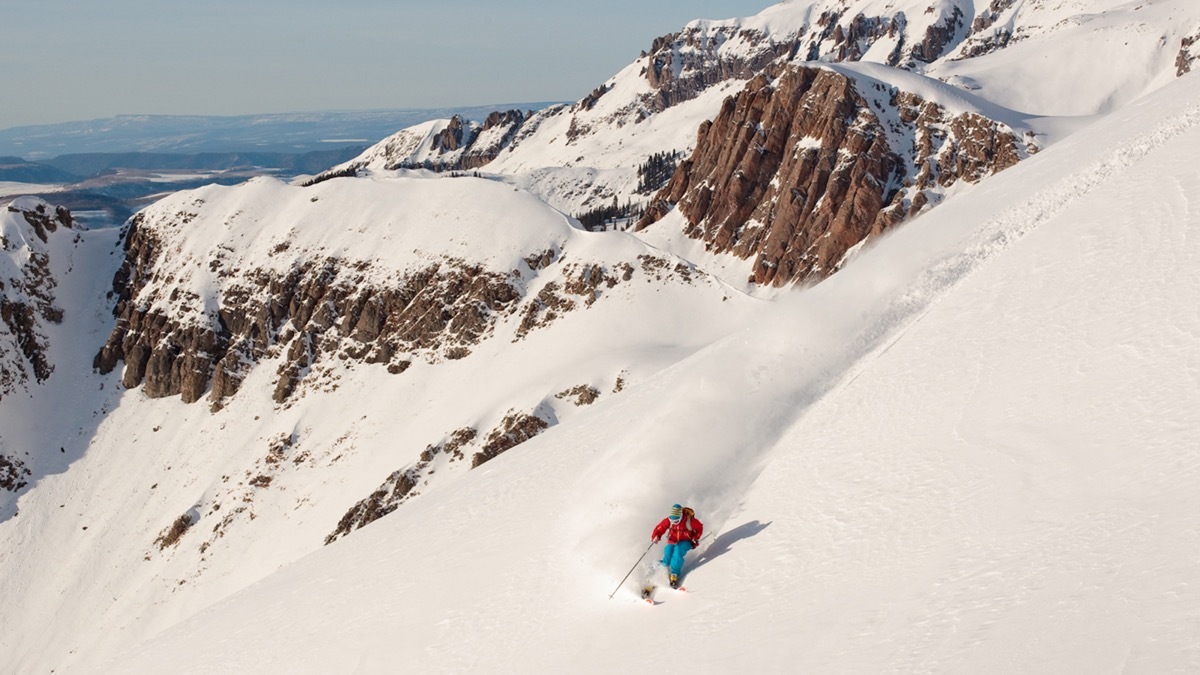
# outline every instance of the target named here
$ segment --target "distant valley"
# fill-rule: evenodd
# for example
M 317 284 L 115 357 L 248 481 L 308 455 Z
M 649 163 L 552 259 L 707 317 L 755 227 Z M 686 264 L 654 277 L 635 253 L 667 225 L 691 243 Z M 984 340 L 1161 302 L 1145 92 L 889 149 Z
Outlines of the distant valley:
M 169 115 L 127 115 L 91 120 L 0 129 L 0 157 L 13 156 L 39 162 L 64 155 L 95 153 L 147 152 L 177 154 L 256 152 L 300 154 L 354 145 L 366 147 L 403 128 L 429 120 L 460 115 L 469 119 L 482 119 L 495 110 L 514 108 L 538 110 L 553 103 L 500 103 L 485 106 L 371 111 L 296 113 L 231 116 Z
M 232 185 L 259 175 L 271 175 L 285 180 L 299 175 L 315 174 L 356 157 L 367 147 L 407 126 L 454 115 L 470 119 L 483 118 L 500 107 L 539 110 L 549 103 L 527 103 L 487 106 L 379 111 L 304 113 L 234 116 L 127 115 L 104 119 L 0 129 L 0 197 L 27 195 L 46 197 L 66 207 L 90 228 L 121 224 L 140 208 L 172 192 L 214 183 Z

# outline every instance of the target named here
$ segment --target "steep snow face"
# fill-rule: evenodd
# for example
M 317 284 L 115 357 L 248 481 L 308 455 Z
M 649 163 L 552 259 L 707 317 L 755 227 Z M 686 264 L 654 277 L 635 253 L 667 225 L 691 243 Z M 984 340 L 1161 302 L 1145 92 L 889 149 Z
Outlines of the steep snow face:
M 1198 513 L 1200 358 L 1195 300 L 1200 291 L 1200 167 L 1200 80 L 1186 78 L 939 207 L 876 245 L 828 283 L 789 295 L 758 317 L 754 329 L 729 336 L 596 408 L 585 424 L 559 427 L 470 475 L 460 490 L 429 495 L 368 529 L 313 555 L 107 664 L 106 669 L 144 673 L 169 662 L 185 671 L 391 669 L 403 653 L 404 667 L 419 671 L 620 672 L 677 668 L 698 672 L 916 671 L 979 672 L 1190 672 L 1200 669 L 1196 640 Z M 686 594 L 660 590 L 654 609 L 637 601 L 634 582 L 607 598 L 646 548 L 650 529 L 675 500 L 693 505 L 713 534 L 689 560 Z
M 49 378 L 54 368 L 48 357 L 49 341 L 46 325 L 62 323 L 63 311 L 57 300 L 55 290 L 58 283 L 52 268 L 52 248 L 64 256 L 74 234 L 73 221 L 68 210 L 56 208 L 38 199 L 23 197 L 6 204 L 0 216 L 0 401 L 32 382 L 41 382 Z M 69 242 L 65 247 L 61 243 L 64 238 Z
M 92 358 L 111 322 L 104 291 L 121 260 L 115 230 L 87 231 L 75 222 L 68 210 L 33 198 L 20 198 L 4 205 L 0 217 L 0 350 L 0 522 L 14 516 L 17 499 L 47 473 L 61 472 L 83 452 L 87 441 L 79 433 L 93 413 L 109 402 L 108 393 L 90 374 Z
M 997 1 L 977 12 L 971 34 L 948 55 L 925 71 L 928 75 L 972 91 L 996 103 L 1033 114 L 1055 116 L 1083 116 L 1107 113 L 1174 80 L 1180 73 L 1177 66 L 1192 38 L 1200 32 L 1200 5 L 1184 0 L 1164 0 L 1156 2 L 1128 2 L 1113 0 L 1083 3 L 1071 0 L 1032 2 Z
M 5 444 L 19 437 L 21 456 L 31 472 L 0 514 L 0 670 L 87 667 L 398 508 L 410 507 L 476 473 L 531 438 L 569 424 L 587 424 L 594 409 L 746 324 L 763 306 L 682 259 L 663 253 L 624 233 L 589 234 L 523 190 L 492 180 L 395 176 L 331 180 L 304 189 L 265 179 L 177 194 L 141 213 L 123 235 L 126 259 L 91 267 L 93 295 L 116 275 L 116 316 L 98 324 L 108 332 L 82 331 L 56 363 L 79 393 L 50 388 L 56 378 L 34 392 L 28 405 L 0 407 Z M 111 305 L 100 298 L 72 295 L 66 313 L 92 318 Z M 70 414 L 45 416 L 59 401 L 71 401 Z M 71 610 L 45 599 L 68 596 Z M 108 253 L 121 254 L 108 231 Z M 97 620 L 111 629 L 93 634 Z M 185 402 L 208 396 L 212 405 Z
M 0 218 L 0 401 L 10 405 L 14 398 L 26 395 L 32 385 L 46 381 L 54 372 L 48 327 L 63 322 L 63 311 L 56 295 L 57 280 L 53 272 L 51 249 L 57 250 L 57 257 L 66 253 L 62 240 L 73 235 L 70 213 L 33 198 L 21 198 L 4 205 Z M 27 486 L 33 470 L 28 448 L 15 438 L 14 429 L 7 429 L 0 437 L 0 507 L 8 507 L 12 494 Z

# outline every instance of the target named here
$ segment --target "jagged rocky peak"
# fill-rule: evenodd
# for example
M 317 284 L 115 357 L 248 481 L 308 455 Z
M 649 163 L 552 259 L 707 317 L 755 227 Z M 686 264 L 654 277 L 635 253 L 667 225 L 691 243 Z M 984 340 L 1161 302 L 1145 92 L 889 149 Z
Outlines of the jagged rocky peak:
M 32 380 L 42 382 L 50 377 L 54 368 L 47 355 L 49 340 L 46 330 L 47 325 L 61 323 L 65 312 L 59 307 L 55 294 L 58 283 L 51 269 L 51 241 L 75 230 L 75 223 L 68 209 L 34 198 L 22 197 L 5 204 L 0 215 L 0 400 Z
M 847 253 L 866 238 L 877 235 L 938 200 L 945 188 L 959 181 L 973 182 L 1016 163 L 1036 148 L 1028 135 L 970 109 L 955 111 L 846 68 L 785 66 L 753 79 L 740 94 L 726 99 L 718 116 L 699 130 L 697 148 L 656 196 L 638 227 L 643 230 L 677 206 L 686 220 L 685 233 L 704 242 L 708 250 L 754 260 L 750 277 L 754 283 L 776 285 L 821 279 L 839 269 Z
M 641 71 L 652 89 L 640 102 L 655 113 L 695 98 L 712 85 L 729 80 L 748 80 L 773 62 L 793 57 L 798 46 L 797 41 L 789 36 L 779 38 L 755 29 L 744 29 L 735 24 L 711 26 L 694 25 L 681 32 L 656 39 L 648 52 L 642 52 L 645 63 Z
M 314 179 L 311 185 L 335 177 L 353 175 L 363 169 L 382 171 L 417 168 L 438 171 L 458 171 L 471 170 L 487 164 L 511 143 L 532 112 L 513 110 L 491 112 L 481 123 L 455 115 L 448 119 L 431 121 L 402 130 L 378 143 L 353 160 L 326 171 Z
M 969 0 L 923 0 L 885 3 L 866 1 L 831 0 L 808 3 L 782 3 L 752 17 L 722 21 L 695 21 L 679 32 L 658 38 L 642 56 L 645 62 L 642 72 L 654 92 L 645 100 L 658 111 L 694 97 L 710 85 L 730 79 L 749 79 L 769 66 L 796 60 L 834 62 L 867 60 L 907 69 L 917 69 L 947 54 L 968 34 L 971 9 Z

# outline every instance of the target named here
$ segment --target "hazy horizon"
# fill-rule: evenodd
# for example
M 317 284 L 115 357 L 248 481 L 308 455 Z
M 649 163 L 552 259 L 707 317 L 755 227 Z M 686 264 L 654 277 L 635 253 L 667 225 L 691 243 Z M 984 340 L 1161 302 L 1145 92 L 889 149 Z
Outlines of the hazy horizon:
M 478 0 L 458 0 L 430 5 L 409 1 L 362 0 L 351 5 L 264 0 L 251 6 L 223 0 L 198 5 L 117 0 L 102 5 L 71 0 L 15 0 L 5 11 L 11 30 L 0 48 L 0 62 L 9 76 L 10 104 L 0 109 L 0 129 L 132 115 L 232 116 L 350 111 L 416 110 L 491 105 L 498 103 L 577 100 L 649 48 L 654 38 L 678 30 L 693 19 L 719 19 L 752 15 L 773 4 L 770 0 L 695 0 L 645 4 L 627 0 L 548 7 L 530 0 L 511 0 L 500 14 Z

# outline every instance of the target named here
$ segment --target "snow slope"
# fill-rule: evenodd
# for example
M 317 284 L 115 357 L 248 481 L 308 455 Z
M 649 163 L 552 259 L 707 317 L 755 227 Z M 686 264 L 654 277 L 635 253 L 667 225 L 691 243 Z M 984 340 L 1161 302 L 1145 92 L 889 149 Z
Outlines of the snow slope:
M 1157 0 L 1152 2 L 1053 0 L 1021 0 L 990 4 L 1008 7 L 994 13 L 988 29 L 977 33 L 926 71 L 927 75 L 970 90 L 995 103 L 1034 114 L 1053 116 L 1081 116 L 1108 113 L 1176 78 L 1176 61 L 1182 40 L 1200 34 L 1200 5 L 1184 0 Z M 1003 48 L 971 56 L 972 51 L 999 34 L 1007 34 Z M 976 17 L 987 11 L 981 1 L 976 2 Z
M 588 411 L 578 424 L 558 426 L 462 478 L 460 489 L 432 493 L 333 546 L 308 556 L 98 668 L 106 672 L 540 672 L 1193 672 L 1200 669 L 1199 498 L 1194 488 L 1200 469 L 1200 314 L 1200 212 L 1191 202 L 1200 191 L 1200 79 L 1187 76 L 936 209 L 878 244 L 827 283 L 777 300 L 749 327 L 709 345 Z M 687 595 L 662 590 L 657 608 L 637 602 L 630 582 L 610 601 L 607 596 L 648 543 L 648 531 L 674 500 L 692 504 L 714 534 L 690 560 Z
M 139 228 L 157 233 L 167 243 L 155 258 L 150 289 L 131 302 L 186 326 L 213 321 L 218 298 L 243 291 L 239 284 L 322 257 L 338 260 L 364 285 L 379 283 L 417 267 L 459 257 L 504 275 L 520 267 L 519 283 L 530 299 L 573 266 L 630 267 L 613 286 L 602 285 L 593 304 L 576 295 L 578 308 L 523 334 L 521 316 L 503 315 L 491 335 L 458 360 L 416 357 L 404 374 L 330 354 L 288 405 L 278 405 L 270 396 L 286 349 L 263 357 L 220 411 L 121 387 L 120 371 L 96 376 L 91 365 L 114 322 L 104 293 L 123 259 L 116 230 L 80 231 L 75 256 L 56 256 L 67 319 L 50 333 L 58 373 L 0 408 L 0 449 L 20 456 L 32 471 L 29 489 L 0 501 L 0 625 L 0 671 L 38 672 L 72 666 L 86 670 L 323 546 L 349 509 L 376 490 L 393 472 L 413 469 L 428 447 L 445 442 L 461 429 L 476 429 L 480 438 L 465 450 L 472 452 L 514 412 L 537 415 L 551 427 L 586 422 L 589 410 L 572 392 L 583 387 L 603 402 L 745 324 L 762 304 L 626 233 L 585 233 L 547 205 L 503 183 L 466 177 L 426 179 L 395 176 L 376 181 L 339 179 L 302 189 L 265 178 L 234 187 L 213 186 L 175 195 L 144 211 Z M 410 504 L 442 491 L 474 473 L 470 454 L 462 460 L 442 455 L 426 466 Z M 175 521 L 186 514 L 194 524 L 175 544 L 162 543 Z M 525 258 L 555 250 L 554 261 L 531 273 Z
M 301 188 L 267 180 L 178 194 L 148 212 L 149 224 L 169 237 L 158 295 L 140 299 L 177 319 L 193 293 L 204 313 L 256 270 L 282 273 L 316 257 L 370 265 L 369 282 L 459 254 L 495 272 L 522 271 L 526 302 L 575 263 L 635 266 L 632 278 L 522 339 L 512 314 L 462 360 L 419 360 L 398 376 L 373 363 L 324 361 L 322 377 L 283 406 L 269 395 L 284 354 L 266 354 L 220 411 L 122 388 L 119 372 L 96 376 L 90 368 L 113 323 L 106 291 L 122 257 L 116 230 L 82 232 L 50 247 L 64 323 L 46 328 L 56 374 L 0 405 L 0 451 L 22 458 L 36 478 L 27 490 L 0 498 L 0 672 L 224 672 L 899 671 L 1188 672 L 1200 670 L 1196 526 L 1198 358 L 1196 195 L 1200 87 L 1194 75 L 1174 81 L 1170 58 L 1198 15 L 1194 2 L 989 2 L 1003 14 L 993 27 L 1024 27 L 1005 50 L 899 73 L 880 65 L 885 51 L 836 68 L 865 82 L 899 82 L 955 109 L 986 111 L 1052 140 L 1048 150 L 947 200 L 820 286 L 749 299 L 719 279 L 746 275 L 682 235 L 678 212 L 647 234 L 583 233 L 556 209 L 631 188 L 636 160 L 695 138 L 695 126 L 737 86 L 729 81 L 641 123 L 617 124 L 645 85 L 636 62 L 578 120 L 616 126 L 563 143 L 573 117 L 547 110 L 536 124 L 554 134 L 524 136 L 500 178 L 435 178 L 423 172 L 385 172 Z M 413 496 L 394 513 L 323 547 L 347 510 L 464 428 L 486 433 L 515 411 L 537 413 L 549 430 L 474 470 L 442 454 L 425 468 Z M 634 601 L 640 573 L 607 599 L 648 543 L 646 534 L 674 500 L 693 504 L 713 535 L 690 561 L 688 596 L 663 590 L 654 609 Z M 700 36 L 740 35 L 741 27 L 792 30 L 791 15 L 843 4 L 783 3 L 752 19 L 692 24 Z M 548 247 L 573 256 L 536 270 L 528 257 Z M 946 2 L 937 5 L 980 17 L 985 3 Z M 194 523 L 174 544 L 162 541 L 184 514 Z M 913 35 L 948 15 L 914 13 Z M 566 394 L 582 386 L 600 395 L 590 407 Z M 844 6 L 882 14 L 889 3 L 865 0 Z M 914 12 L 930 3 L 902 0 L 889 7 Z M 750 43 L 727 39 L 718 47 L 732 54 Z

